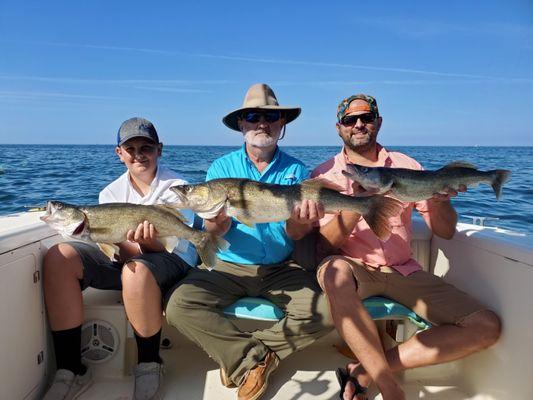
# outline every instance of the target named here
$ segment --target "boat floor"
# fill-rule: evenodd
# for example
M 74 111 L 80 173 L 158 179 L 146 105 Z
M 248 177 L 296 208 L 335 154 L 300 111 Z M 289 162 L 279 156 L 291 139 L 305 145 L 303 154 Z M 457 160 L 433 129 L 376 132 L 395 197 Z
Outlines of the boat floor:
M 337 367 L 345 365 L 348 359 L 330 348 L 319 346 L 313 346 L 284 360 L 272 378 L 263 399 L 294 400 L 314 399 L 321 400 L 329 400 L 338 399 L 339 388 L 334 371 Z M 200 349 L 192 345 L 184 345 L 161 351 L 165 366 L 163 390 L 163 399 L 212 400 L 233 400 L 237 398 L 236 389 L 225 388 L 220 382 L 218 366 Z M 457 387 L 448 383 L 417 379 L 402 383 L 408 399 L 452 400 L 483 399 L 479 396 L 469 397 Z M 91 387 L 78 399 L 85 400 L 105 399 L 114 400 L 128 400 L 132 398 L 133 384 L 133 376 L 128 376 L 122 379 L 115 380 L 103 378 L 97 378 Z M 370 390 L 370 399 L 383 399 Z

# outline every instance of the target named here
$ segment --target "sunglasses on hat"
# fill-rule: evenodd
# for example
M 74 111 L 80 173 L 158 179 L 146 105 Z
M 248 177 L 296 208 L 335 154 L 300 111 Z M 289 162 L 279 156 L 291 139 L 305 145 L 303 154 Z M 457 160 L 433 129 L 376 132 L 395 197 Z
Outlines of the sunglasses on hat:
M 277 122 L 281 117 L 281 113 L 278 111 L 250 111 L 243 114 L 243 119 L 247 122 L 251 123 L 255 123 L 259 122 L 262 115 L 266 122 L 270 123 Z
M 340 120 L 340 124 L 344 126 L 352 126 L 356 124 L 358 119 L 359 119 L 365 124 L 373 123 L 376 119 L 376 114 L 372 113 L 364 113 L 366 114 L 352 115 L 345 116 Z

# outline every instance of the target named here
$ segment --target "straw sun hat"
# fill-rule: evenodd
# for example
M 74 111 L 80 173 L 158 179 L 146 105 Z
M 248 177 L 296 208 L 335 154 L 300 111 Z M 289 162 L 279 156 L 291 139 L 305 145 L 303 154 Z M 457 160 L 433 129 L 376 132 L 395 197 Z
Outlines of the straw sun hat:
M 280 106 L 276 97 L 272 89 L 267 84 L 254 84 L 247 90 L 242 107 L 231 112 L 223 118 L 223 122 L 227 127 L 240 132 L 238 124 L 238 120 L 244 112 L 258 110 L 276 110 L 280 111 L 286 125 L 297 118 L 301 112 L 301 108 L 297 107 Z

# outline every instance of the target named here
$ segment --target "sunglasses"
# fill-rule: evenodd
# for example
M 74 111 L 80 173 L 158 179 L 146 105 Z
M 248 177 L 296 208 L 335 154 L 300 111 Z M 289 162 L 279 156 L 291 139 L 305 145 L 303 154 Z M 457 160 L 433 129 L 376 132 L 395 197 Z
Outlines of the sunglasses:
M 347 116 L 343 117 L 340 121 L 340 125 L 341 124 L 345 126 L 352 126 L 356 124 L 358 119 L 359 119 L 365 124 L 373 123 L 376 119 L 376 114 L 372 113 L 364 113 L 366 114 L 352 115 Z
M 281 119 L 281 113 L 278 111 L 269 111 L 265 112 L 250 112 L 244 113 L 243 118 L 246 122 L 252 123 L 256 123 L 260 121 L 261 117 L 262 116 L 266 122 L 271 123 L 276 122 Z

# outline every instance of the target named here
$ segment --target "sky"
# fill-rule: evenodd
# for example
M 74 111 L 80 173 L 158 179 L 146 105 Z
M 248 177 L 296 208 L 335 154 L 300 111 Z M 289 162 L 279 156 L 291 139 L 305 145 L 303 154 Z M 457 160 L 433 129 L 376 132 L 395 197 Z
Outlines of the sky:
M 303 114 L 288 126 L 282 145 L 341 145 L 335 129 L 336 106 L 343 98 L 360 92 L 376 97 L 384 121 L 378 138 L 383 145 L 533 146 L 533 0 L 414 1 L 208 1 L 66 1 L 0 0 L 0 144 L 114 144 L 120 122 L 136 115 L 153 121 L 165 145 L 239 145 L 243 136 L 225 127 L 220 119 L 241 105 L 248 86 L 261 81 L 272 86 L 281 105 L 300 106 Z

